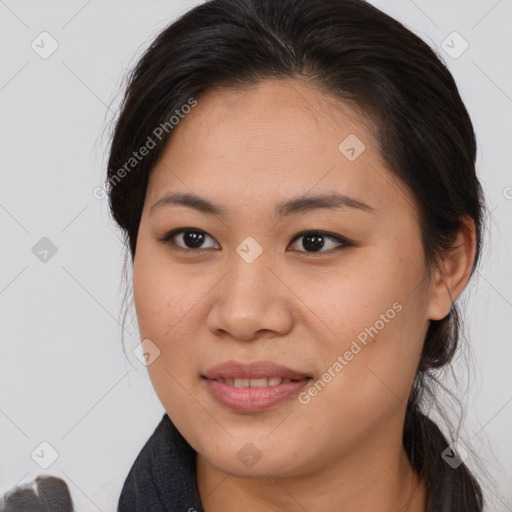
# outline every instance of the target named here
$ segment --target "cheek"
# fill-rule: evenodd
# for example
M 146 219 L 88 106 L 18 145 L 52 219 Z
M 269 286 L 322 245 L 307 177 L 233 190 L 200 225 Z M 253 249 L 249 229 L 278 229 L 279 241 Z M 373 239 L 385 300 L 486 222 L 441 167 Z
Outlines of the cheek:
M 338 350 L 358 337 L 364 343 L 365 339 L 372 340 L 370 333 L 384 337 L 385 333 L 396 332 L 406 325 L 402 324 L 403 317 L 408 316 L 410 321 L 417 321 L 424 303 L 418 299 L 419 289 L 411 293 L 422 279 L 421 260 L 416 260 L 413 255 L 406 264 L 395 256 L 392 251 L 375 250 L 359 257 L 347 258 L 346 264 L 322 275 L 302 273 L 301 280 L 295 280 L 294 288 L 316 316 L 319 327 L 324 326 L 324 341 L 327 347 Z M 401 311 L 408 311 L 405 316 Z M 311 325 L 311 319 L 307 322 Z
M 359 261 L 350 268 L 328 279 L 320 280 L 323 286 L 308 297 L 309 303 L 327 328 L 317 347 L 324 371 L 323 380 L 334 383 L 327 386 L 330 390 L 326 395 L 324 404 L 338 408 L 356 407 L 358 402 L 366 412 L 371 403 L 376 411 L 390 401 L 398 404 L 401 400 L 407 401 L 408 394 L 416 373 L 428 324 L 425 320 L 426 297 L 425 286 L 417 286 L 423 279 L 423 261 L 420 249 L 407 255 L 407 265 L 391 251 L 375 254 L 366 261 Z M 351 397 L 365 397 L 366 403 L 355 400 Z M 340 405 L 340 396 L 344 404 Z
M 175 267 L 164 261 L 157 251 L 152 252 L 150 248 L 141 246 L 137 253 L 134 264 L 133 279 L 133 293 L 140 333 L 143 338 L 153 338 L 161 343 L 172 333 L 174 328 L 192 307 L 192 291 L 187 284 L 187 280 L 183 272 L 178 272 Z
M 202 415 L 197 403 L 189 391 L 191 379 L 196 376 L 192 373 L 196 368 L 199 337 L 193 335 L 194 324 L 190 313 L 193 308 L 192 292 L 183 287 L 180 283 L 157 271 L 138 274 L 134 267 L 134 297 L 141 340 L 148 339 L 158 347 L 159 355 L 147 367 L 148 374 L 155 392 L 166 411 L 174 420 L 182 416 L 186 418 Z
M 200 301 L 210 286 L 204 279 L 193 279 L 175 265 L 171 265 L 156 251 L 151 252 L 150 248 L 141 245 L 134 262 L 133 279 L 133 294 L 141 340 L 148 339 L 158 347 L 159 355 L 147 368 L 153 387 L 167 411 L 172 411 L 175 403 L 188 405 L 192 411 L 197 405 L 184 390 L 189 388 L 191 381 L 196 376 L 191 372 L 196 370 L 200 339 L 199 333 L 200 323 L 196 313 L 200 310 Z

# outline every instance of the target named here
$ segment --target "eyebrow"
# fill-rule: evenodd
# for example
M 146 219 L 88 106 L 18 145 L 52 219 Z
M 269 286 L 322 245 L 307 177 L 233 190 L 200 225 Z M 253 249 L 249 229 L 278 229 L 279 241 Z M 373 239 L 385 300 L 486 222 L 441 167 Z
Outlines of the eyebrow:
M 361 201 L 340 193 L 330 193 L 328 194 L 303 196 L 291 199 L 278 204 L 275 209 L 275 213 L 278 218 L 320 209 L 339 209 L 350 208 L 368 212 L 375 212 L 374 208 Z M 192 208 L 203 213 L 220 216 L 228 214 L 227 209 L 206 199 L 196 195 L 188 193 L 169 193 L 152 205 L 149 212 L 152 213 L 158 208 L 177 205 Z

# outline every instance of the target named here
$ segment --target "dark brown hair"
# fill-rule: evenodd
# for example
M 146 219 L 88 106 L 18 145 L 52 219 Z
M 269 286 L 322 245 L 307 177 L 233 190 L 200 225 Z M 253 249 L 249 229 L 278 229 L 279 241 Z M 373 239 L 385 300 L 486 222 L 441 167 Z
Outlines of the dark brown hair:
M 172 132 L 171 116 L 182 117 L 183 109 L 191 100 L 200 101 L 201 94 L 215 86 L 246 87 L 267 79 L 293 78 L 305 81 L 361 110 L 373 121 L 381 154 L 393 172 L 411 189 L 417 201 L 427 266 L 430 271 L 451 247 L 465 217 L 473 219 L 476 229 L 476 254 L 473 273 L 480 255 L 484 208 L 483 193 L 475 172 L 476 142 L 472 123 L 450 72 L 431 48 L 399 22 L 362 0 L 210 0 L 190 10 L 171 24 L 156 37 L 130 73 L 127 88 L 113 132 L 106 179 L 111 213 L 122 230 L 133 262 L 139 225 L 149 176 Z M 440 321 L 431 321 L 424 343 L 424 350 L 408 403 L 404 425 L 403 442 L 413 469 L 426 478 L 428 493 L 427 510 L 439 510 L 453 493 L 452 510 L 481 511 L 484 503 L 480 486 L 464 463 L 453 469 L 441 457 L 449 443 L 435 423 L 420 410 L 425 394 L 436 381 L 433 372 L 450 362 L 458 346 L 460 321 L 458 307 L 453 303 L 450 314 Z M 132 153 L 150 141 L 155 143 L 145 157 L 127 169 Z

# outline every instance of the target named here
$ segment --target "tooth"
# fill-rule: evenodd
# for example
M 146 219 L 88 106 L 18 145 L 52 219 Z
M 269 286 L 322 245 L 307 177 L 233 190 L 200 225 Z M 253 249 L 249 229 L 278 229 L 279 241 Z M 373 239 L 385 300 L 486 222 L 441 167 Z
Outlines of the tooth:
M 236 387 L 258 387 L 260 388 L 270 386 L 276 386 L 282 383 L 288 383 L 293 381 L 287 378 L 275 377 L 269 377 L 267 378 L 258 378 L 254 379 L 240 378 L 221 378 L 217 379 L 217 381 Z
M 267 385 L 267 378 L 259 378 L 257 379 L 249 379 L 250 388 L 251 387 L 266 387 Z

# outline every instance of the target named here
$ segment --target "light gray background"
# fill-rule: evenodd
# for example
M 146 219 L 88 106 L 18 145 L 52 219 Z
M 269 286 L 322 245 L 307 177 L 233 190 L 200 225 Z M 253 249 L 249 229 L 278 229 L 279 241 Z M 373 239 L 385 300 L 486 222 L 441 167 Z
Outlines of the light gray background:
M 0 216 L 1 242 L 0 265 L 0 495 L 16 485 L 30 482 L 39 474 L 58 475 L 68 482 L 78 511 L 114 511 L 122 484 L 133 460 L 164 414 L 143 367 L 131 352 L 139 341 L 135 323 L 127 322 L 126 343 L 129 360 L 123 354 L 120 337 L 122 247 L 119 233 L 107 213 L 107 199 L 97 200 L 92 191 L 101 184 L 106 166 L 106 127 L 119 105 L 122 76 L 158 32 L 177 16 L 200 1 L 44 1 L 0 0 L 0 153 L 1 159 Z M 372 3 L 401 21 L 436 48 L 454 75 L 473 120 L 478 139 L 478 169 L 492 214 L 480 273 L 464 293 L 474 366 L 467 396 L 467 420 L 462 439 L 478 453 L 496 481 L 495 489 L 486 485 L 487 498 L 495 500 L 490 510 L 512 510 L 512 391 L 510 365 L 512 358 L 511 328 L 512 310 L 511 242 L 512 228 L 511 118 L 512 112 L 512 2 L 491 0 L 379 0 Z M 43 30 L 49 32 L 60 46 L 51 56 L 44 60 L 30 46 Z M 45 440 L 58 452 L 58 459 L 47 469 L 40 468 L 30 455 Z M 455 30 L 470 44 L 468 50 L 455 60 L 443 48 L 443 42 Z M 43 237 L 48 237 L 59 251 L 45 263 L 36 258 L 31 249 Z M 43 446 L 37 452 L 43 461 L 52 452 Z M 460 366 L 455 375 L 465 385 L 466 377 Z M 447 39 L 456 52 L 462 42 Z

